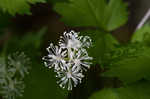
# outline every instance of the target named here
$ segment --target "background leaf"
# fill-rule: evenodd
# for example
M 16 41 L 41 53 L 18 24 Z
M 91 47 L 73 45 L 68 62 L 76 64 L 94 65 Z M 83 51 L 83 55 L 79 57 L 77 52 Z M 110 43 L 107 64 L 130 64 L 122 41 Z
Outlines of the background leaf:
M 70 2 L 66 3 L 58 3 L 55 5 L 55 9 L 58 13 L 62 15 L 62 20 L 67 24 L 71 26 L 76 26 L 74 27 L 81 26 L 92 26 L 96 27 L 101 28 L 104 30 L 110 31 L 115 29 L 119 27 L 124 24 L 127 20 L 127 14 L 128 16 L 126 9 L 126 4 L 121 1 L 123 0 L 110 0 L 107 4 L 106 0 L 70 0 Z
M 46 1 L 44 0 L 1 0 L 0 3 L 0 7 L 2 11 L 7 12 L 12 15 L 15 15 L 16 13 L 21 14 L 30 14 L 30 5 L 28 4 L 33 4 L 37 3 L 42 2 L 42 3 Z
M 16 52 L 17 51 L 22 51 L 26 53 L 32 57 L 36 55 L 37 57 L 40 53 L 40 50 L 39 52 L 42 43 L 43 41 L 44 34 L 45 34 L 47 29 L 45 28 L 40 29 L 42 30 L 37 31 L 37 33 L 31 32 L 24 34 L 26 35 L 21 36 L 15 35 L 6 42 L 4 43 L 6 43 L 4 47 L 3 48 L 3 54 Z
M 97 92 L 90 97 L 89 99 L 149 99 L 150 97 L 150 90 L 149 85 L 150 83 L 148 82 L 143 82 L 139 83 L 136 83 L 129 86 L 124 87 L 115 89 L 110 88 L 108 89 L 104 89 L 98 92 Z
M 150 25 L 148 24 L 146 24 L 146 25 L 142 27 L 142 28 L 138 30 L 133 34 L 131 42 L 134 42 L 132 43 L 137 42 L 142 42 L 147 44 L 150 45 Z
M 133 46 L 134 48 L 125 49 L 124 51 L 128 51 L 126 52 L 121 52 L 124 53 L 122 56 L 117 55 L 117 58 L 113 60 L 113 58 L 110 59 L 112 59 L 112 63 L 110 62 L 111 65 L 109 66 L 109 70 L 104 73 L 104 76 L 114 77 L 118 77 L 119 79 L 125 83 L 131 83 L 135 82 L 144 78 L 148 80 L 149 80 L 150 74 L 150 55 L 149 57 L 150 53 L 150 48 L 146 47 L 140 49 L 136 49 L 136 48 L 137 47 Z M 116 51 L 119 55 L 120 53 L 119 50 L 116 49 Z M 138 48 L 139 48 L 143 46 L 139 46 Z M 130 55 L 127 54 L 132 54 Z
M 106 33 L 101 31 L 95 30 L 97 31 L 92 30 L 86 31 L 81 32 L 82 34 L 90 36 L 92 40 L 92 45 L 90 49 L 89 48 L 89 53 L 93 58 L 94 56 L 93 64 L 95 60 L 95 63 L 101 63 L 99 64 L 104 65 L 105 58 L 104 54 L 115 48 L 115 46 L 119 45 L 119 43 L 110 33 Z
M 25 90 L 24 97 L 18 99 L 51 99 L 49 98 L 54 99 L 66 99 L 67 95 L 67 91 L 60 88 L 56 82 L 57 81 L 55 77 L 55 73 L 51 70 L 48 70 L 48 69 L 44 67 L 45 66 L 39 63 L 38 65 L 37 62 L 33 62 L 36 64 L 33 64 L 32 69 L 30 72 L 30 74 L 28 76 L 25 80 L 26 87 Z

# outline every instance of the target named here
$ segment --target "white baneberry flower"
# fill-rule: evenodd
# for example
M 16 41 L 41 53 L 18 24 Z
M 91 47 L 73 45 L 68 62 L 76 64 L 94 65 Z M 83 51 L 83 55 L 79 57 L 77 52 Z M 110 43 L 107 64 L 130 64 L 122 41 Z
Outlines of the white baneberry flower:
M 5 60 L 4 58 L 0 58 L 0 84 L 2 84 L 6 83 L 5 77 L 7 74 L 7 72 Z
M 58 78 L 60 78 L 60 80 L 58 82 L 60 86 L 60 87 L 65 88 L 69 89 L 67 90 L 72 90 L 72 88 L 77 86 L 77 84 L 81 83 L 82 78 L 84 77 L 83 72 L 84 71 L 85 71 L 89 68 L 90 68 L 92 57 L 89 57 L 87 52 L 86 48 L 89 48 L 91 45 L 91 41 L 90 37 L 86 36 L 79 36 L 79 33 L 72 31 L 68 33 L 66 32 L 64 32 L 63 36 L 60 37 L 59 46 L 55 46 L 51 43 L 49 47 L 47 48 L 48 54 L 48 56 L 44 56 L 43 58 L 45 66 L 50 68 L 54 67 L 54 71 L 56 72 Z
M 85 71 L 89 68 L 91 67 L 89 66 L 93 63 L 89 62 L 94 58 L 88 56 L 88 54 L 86 50 L 84 49 L 79 50 L 76 54 L 75 54 L 72 62 L 75 64 L 73 65 L 82 70 L 86 70 Z
M 66 32 L 64 32 L 63 36 L 60 37 L 60 39 L 59 44 L 61 48 L 65 48 L 69 49 L 73 48 L 73 49 L 77 50 L 81 47 L 81 43 L 79 39 L 78 38 L 78 33 L 77 33 L 73 31 L 72 31 L 68 33 Z
M 9 79 L 14 76 L 14 74 L 13 76 L 11 72 L 9 72 L 9 70 L 4 58 L 0 58 L 0 86 L 2 86 L 6 84 L 7 83 L 7 79 Z
M 4 99 L 17 99 L 15 98 L 19 96 L 20 98 L 23 94 L 25 86 L 24 85 L 23 81 L 20 80 L 19 82 L 17 79 L 11 80 L 13 79 L 7 79 L 7 83 L 4 84 L 1 88 L 0 94 L 2 94 Z
M 88 48 L 92 45 L 92 41 L 90 37 L 88 36 L 80 36 L 79 39 L 82 43 L 82 47 L 84 47 Z
M 28 59 L 24 53 L 17 53 L 19 52 L 15 53 L 11 55 L 10 54 L 6 60 L 5 59 L 4 57 L 0 58 L 0 94 L 2 95 L 3 99 L 15 99 L 20 96 L 22 96 L 22 95 L 24 91 L 24 84 L 23 80 L 26 73 L 27 75 L 29 72 L 30 67 L 29 66 L 29 57 Z
M 79 33 L 75 32 L 76 31 L 72 31 L 68 33 L 66 32 L 64 32 L 63 36 L 60 37 L 59 45 L 63 48 L 71 49 L 72 48 L 76 50 L 80 50 L 79 49 L 84 47 L 89 48 L 91 45 L 91 40 L 89 36 L 79 36 Z
M 67 64 L 66 65 L 63 70 L 62 70 L 58 72 L 57 73 L 57 77 L 61 79 L 56 83 L 59 83 L 60 87 L 65 88 L 69 89 L 67 90 L 72 90 L 73 87 L 76 87 L 80 82 L 81 84 L 81 81 L 84 76 L 80 70 L 76 68 L 76 69 L 70 64 L 69 63 Z
M 63 66 L 64 61 L 65 63 L 64 58 L 66 55 L 66 51 L 63 51 L 62 48 L 57 47 L 59 46 L 55 46 L 51 43 L 49 47 L 47 48 L 48 54 L 48 56 L 44 56 L 42 59 L 46 62 L 44 62 L 45 66 L 50 68 L 54 67 L 54 69 L 58 70 L 62 68 Z
M 25 78 L 23 77 L 27 74 L 29 74 L 29 69 L 30 69 L 29 65 L 30 63 L 30 59 L 26 57 L 26 56 L 23 52 L 21 53 L 17 52 L 13 54 L 8 56 L 8 65 L 9 63 L 8 69 L 9 71 L 7 72 L 12 72 L 10 73 L 15 74 L 17 71 L 21 76 L 21 77 Z

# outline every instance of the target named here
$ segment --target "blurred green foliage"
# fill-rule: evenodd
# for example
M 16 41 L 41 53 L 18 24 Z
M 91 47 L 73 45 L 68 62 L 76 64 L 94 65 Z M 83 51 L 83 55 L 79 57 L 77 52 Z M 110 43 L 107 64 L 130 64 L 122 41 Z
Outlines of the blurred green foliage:
M 140 29 L 135 32 L 132 37 L 131 42 L 135 43 L 138 42 L 142 42 L 143 44 L 146 43 L 144 44 L 149 45 L 150 43 L 150 25 L 148 24 L 145 25 Z
M 95 93 L 96 94 L 94 94 L 88 99 L 107 99 L 105 98 L 110 99 L 148 99 L 150 98 L 149 83 L 150 82 L 142 82 L 138 83 L 135 83 L 131 85 L 124 87 L 113 89 L 115 88 L 107 88 Z
M 117 77 L 125 83 L 131 83 L 135 82 L 139 80 L 146 79 L 148 80 L 150 76 L 150 71 L 149 73 L 150 67 L 150 60 L 149 62 L 150 58 L 150 48 L 146 47 L 140 49 L 136 49 L 135 47 L 137 47 L 137 46 L 132 46 L 131 48 L 129 47 L 129 49 L 122 50 L 122 53 L 118 50 L 116 48 L 115 52 L 119 54 L 119 53 L 123 55 L 116 55 L 117 57 L 112 58 L 112 62 L 110 66 L 109 67 L 110 70 L 109 70 L 103 74 L 106 76 L 106 75 L 112 77 Z M 139 46 L 138 47 L 142 47 L 143 46 Z M 133 47 L 134 47 L 133 49 L 132 47 Z M 133 54 L 134 53 L 136 54 Z M 131 55 L 133 56 L 130 56 Z
M 89 54 L 94 57 L 93 63 L 96 63 L 94 64 L 98 63 L 102 65 L 102 66 L 106 64 L 104 63 L 105 59 L 105 55 L 103 55 L 107 52 L 109 52 L 109 51 L 114 49 L 116 45 L 117 47 L 120 43 L 109 33 L 104 32 L 96 30 L 88 30 L 86 31 L 81 32 L 81 34 L 87 35 L 91 37 L 92 39 L 92 46 L 89 50 Z
M 18 51 L 23 51 L 30 55 L 32 58 L 32 53 L 33 55 L 33 56 L 38 55 L 40 54 L 39 50 L 40 50 L 41 45 L 43 41 L 43 37 L 46 32 L 46 28 L 41 29 L 37 34 L 36 32 L 36 34 L 32 32 L 27 33 L 24 35 L 20 37 L 20 35 L 14 35 L 6 42 L 4 43 L 6 43 L 3 48 L 5 49 L 3 50 L 6 54 Z
M 47 69 L 43 66 L 43 68 L 41 63 L 34 62 L 32 66 L 32 71 L 31 69 L 30 74 L 27 78 L 26 76 L 25 82 L 26 86 L 24 96 L 21 98 L 17 98 L 20 99 L 42 99 L 40 98 L 47 99 L 67 99 L 64 97 L 67 97 L 67 91 L 65 91 L 60 88 L 59 87 L 57 83 L 56 84 L 56 79 L 54 75 L 53 71 L 49 70 L 45 70 Z
M 12 15 L 15 15 L 16 13 L 21 14 L 30 14 L 30 4 L 41 3 L 39 2 L 43 3 L 46 1 L 44 0 L 12 0 L 14 1 L 6 0 L 1 0 L 0 3 L 0 8 L 3 12 L 7 12 Z
M 149 75 L 150 65 L 150 52 L 149 39 L 148 39 L 150 36 L 149 32 L 150 26 L 148 24 L 141 28 L 141 29 L 136 31 L 133 36 L 130 43 L 128 45 L 118 48 L 117 48 L 114 50 L 112 55 L 109 55 L 109 57 L 111 57 L 112 62 L 110 62 L 110 66 L 108 71 L 103 74 L 109 76 L 114 77 L 118 77 L 118 78 L 126 83 L 132 83 L 140 80 L 145 79 L 149 80 L 150 74 Z

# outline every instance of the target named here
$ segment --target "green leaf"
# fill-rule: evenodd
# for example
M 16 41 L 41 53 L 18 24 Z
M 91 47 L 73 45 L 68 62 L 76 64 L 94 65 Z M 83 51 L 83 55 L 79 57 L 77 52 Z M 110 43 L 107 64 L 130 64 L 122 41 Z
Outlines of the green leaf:
M 43 39 L 42 39 L 44 35 L 46 32 L 47 28 L 43 28 L 36 33 L 31 33 L 31 32 L 26 34 L 22 39 L 22 41 L 20 45 L 20 47 L 23 46 L 21 47 L 32 45 L 32 47 L 36 48 L 34 49 L 39 49 L 42 43 Z
M 109 31 L 113 30 L 117 28 L 126 23 L 128 14 L 127 13 L 126 8 L 126 4 L 121 1 L 123 0 L 111 0 L 108 2 L 105 1 L 107 0 L 70 0 L 70 2 L 66 3 L 57 3 L 55 6 L 55 10 L 60 14 L 63 16 L 62 19 L 65 23 L 71 26 L 79 27 L 80 26 L 89 26 L 101 28 L 104 30 Z
M 27 0 L 28 2 L 32 4 L 39 3 L 45 3 L 46 0 Z
M 0 14 L 0 20 L 1 24 L 0 25 L 0 29 L 3 29 L 7 27 L 11 24 L 12 24 L 11 20 L 11 16 L 10 16 L 7 14 Z
M 104 89 L 102 90 L 93 94 L 89 99 L 150 99 L 150 83 L 148 82 L 144 82 L 140 83 L 136 83 L 129 86 L 124 87 L 120 88 L 112 89 L 114 88 Z
M 48 69 L 41 65 L 43 64 L 38 65 L 40 64 L 34 61 L 34 63 L 32 67 L 32 71 L 31 69 L 29 76 L 28 74 L 28 77 L 26 77 L 25 82 L 26 87 L 24 91 L 24 94 L 22 98 L 19 97 L 19 99 L 66 99 L 67 95 L 67 91 L 59 87 L 60 86 L 56 83 L 57 81 L 55 76 L 55 72 L 54 74 L 53 70 L 46 70 Z
M 120 99 L 117 93 L 117 91 L 116 93 L 114 89 L 103 89 L 103 90 L 93 94 L 89 99 Z
M 11 20 L 11 16 L 10 16 L 7 14 L 0 14 L 0 23 L 1 21 L 0 28 L 0 41 L 2 39 L 5 34 L 4 29 L 5 31 L 5 27 L 6 28 L 12 24 Z
M 3 12 L 7 12 L 12 15 L 15 15 L 16 13 L 21 14 L 30 14 L 30 4 L 34 4 L 37 3 L 42 2 L 42 3 L 46 1 L 44 0 L 1 0 L 0 3 L 0 10 L 1 8 Z
M 119 27 L 124 24 L 125 24 L 128 19 L 128 13 L 126 9 L 127 6 L 126 3 L 123 3 L 122 0 L 110 0 L 109 4 L 108 5 L 105 10 L 104 15 L 102 19 L 103 20 L 104 18 L 105 22 L 104 20 L 104 26 L 106 25 L 105 29 L 106 28 L 108 30 L 113 30 Z
M 142 79 L 145 79 L 150 80 L 149 78 L 150 76 L 150 48 L 146 47 L 142 47 L 141 45 L 137 46 L 137 49 L 136 46 L 132 46 L 132 48 L 126 48 L 122 51 L 121 51 L 117 49 L 115 51 L 116 53 L 114 55 L 110 56 L 112 60 L 111 61 L 113 62 L 110 62 L 111 66 L 110 64 L 109 70 L 104 73 L 104 76 L 114 77 L 118 77 L 119 79 L 125 83 L 132 83 Z M 122 47 L 121 49 L 123 49 Z M 112 58 L 113 57 L 115 58 Z
M 42 29 L 37 32 L 38 33 L 33 32 L 27 33 L 21 37 L 21 36 L 16 35 L 12 36 L 13 37 L 9 39 L 6 43 L 3 48 L 4 48 L 3 50 L 3 54 L 16 52 L 17 51 L 21 51 L 22 53 L 22 51 L 26 53 L 31 57 L 32 57 L 41 53 L 40 52 L 39 50 L 43 41 L 44 34 L 45 34 L 47 29 L 46 28 L 42 28 Z
M 49 2 L 55 4 L 59 2 L 68 2 L 70 0 L 46 0 Z
M 105 58 L 104 54 L 109 51 L 115 48 L 116 45 L 119 45 L 119 43 L 111 34 L 103 32 L 90 30 L 88 31 L 81 32 L 82 34 L 90 36 L 92 39 L 92 47 L 90 47 L 89 52 L 90 56 L 94 57 L 95 64 L 96 63 L 101 63 L 99 64 L 104 65 Z
M 140 29 L 136 31 L 133 35 L 131 42 L 138 42 L 149 43 L 150 45 L 150 25 L 148 24 L 147 24 Z

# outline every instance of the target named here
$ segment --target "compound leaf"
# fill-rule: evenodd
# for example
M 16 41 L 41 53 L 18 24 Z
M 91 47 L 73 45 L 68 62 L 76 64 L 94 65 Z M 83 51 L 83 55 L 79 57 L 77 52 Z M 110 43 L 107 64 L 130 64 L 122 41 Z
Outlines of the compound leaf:
M 81 26 L 89 26 L 101 28 L 104 30 L 109 31 L 113 30 L 117 28 L 126 23 L 128 14 L 126 10 L 126 3 L 123 3 L 122 0 L 111 0 L 108 2 L 105 1 L 107 0 L 70 0 L 69 2 L 61 3 L 57 3 L 55 6 L 55 10 L 60 14 L 63 16 L 62 19 L 67 25 L 78 27 Z
M 112 59 L 110 63 L 111 64 L 109 68 L 109 70 L 104 73 L 104 76 L 117 77 L 122 81 L 125 83 L 131 83 L 135 82 L 139 80 L 145 79 L 149 80 L 150 74 L 150 55 L 149 57 L 150 53 L 150 48 L 146 47 L 141 48 L 143 47 L 140 45 L 139 45 L 136 50 L 136 46 L 132 46 L 132 48 L 126 48 L 125 46 L 125 48 L 122 52 L 117 49 L 115 50 L 116 54 L 112 55 L 112 56 L 116 58 L 110 58 Z M 121 49 L 123 49 L 122 47 Z M 123 55 L 120 55 L 121 54 Z

